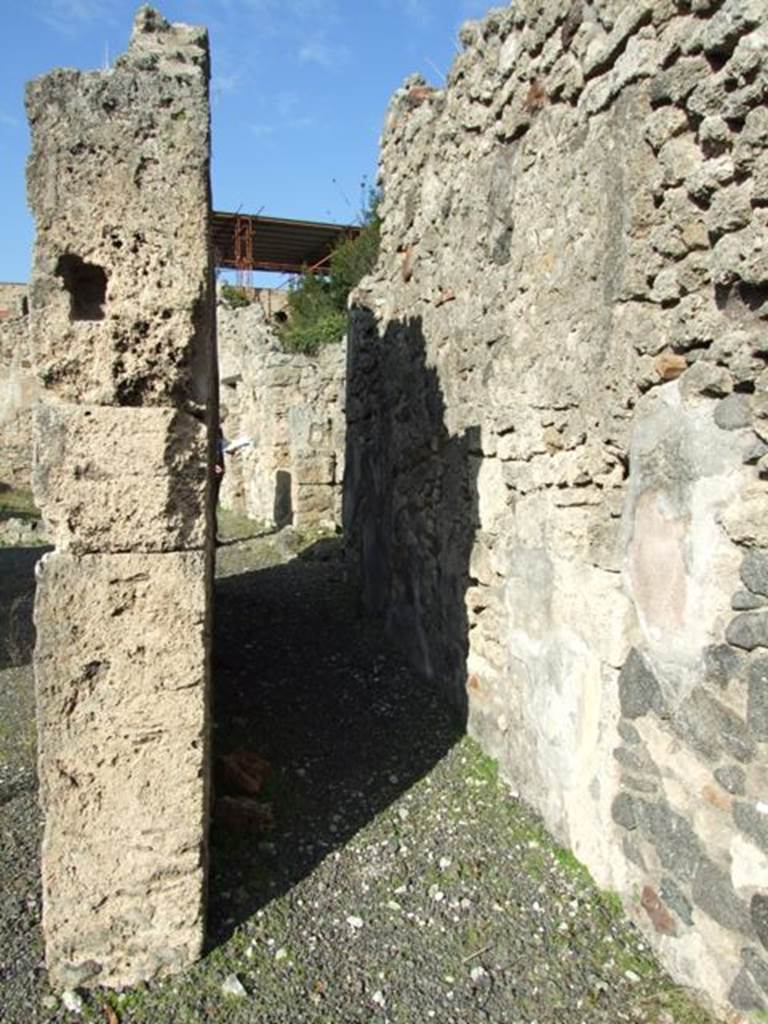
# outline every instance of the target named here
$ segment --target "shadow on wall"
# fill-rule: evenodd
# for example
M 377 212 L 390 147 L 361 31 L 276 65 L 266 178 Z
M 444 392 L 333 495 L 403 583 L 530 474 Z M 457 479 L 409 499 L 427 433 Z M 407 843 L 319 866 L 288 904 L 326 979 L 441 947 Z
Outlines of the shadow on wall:
M 344 527 L 351 556 L 357 564 L 363 606 L 368 613 L 383 619 L 387 632 L 421 674 L 436 682 L 465 727 L 467 719 L 466 665 L 468 650 L 468 622 L 464 597 L 470 584 L 469 564 L 478 522 L 477 472 L 480 464 L 480 428 L 474 425 L 459 435 L 450 435 L 444 421 L 445 403 L 436 370 L 428 366 L 421 318 L 390 322 L 382 333 L 371 311 L 358 305 L 351 310 L 347 382 L 347 448 L 344 490 Z

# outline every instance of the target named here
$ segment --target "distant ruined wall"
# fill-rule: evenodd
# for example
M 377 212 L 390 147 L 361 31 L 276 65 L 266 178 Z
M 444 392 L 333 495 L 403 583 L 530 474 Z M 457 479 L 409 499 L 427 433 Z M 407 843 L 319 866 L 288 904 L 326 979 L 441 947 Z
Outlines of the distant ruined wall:
M 605 885 L 616 889 L 675 977 L 708 993 L 717 1006 L 749 1011 L 768 1007 L 768 238 L 768 20 L 765 0 L 521 0 L 461 29 L 461 52 L 442 91 L 411 78 L 392 100 L 382 141 L 383 241 L 378 268 L 353 297 L 350 334 L 345 528 L 360 559 L 363 595 L 418 665 L 440 684 L 512 784 Z
M 29 490 L 31 486 L 31 470 L 34 409 L 39 389 L 32 367 L 29 340 L 29 320 L 27 308 L 27 286 L 23 284 L 0 283 L 0 486 Z
M 226 459 L 226 472 L 221 494 L 221 504 L 270 525 L 332 528 L 340 524 L 345 435 L 343 399 L 346 375 L 346 345 L 338 344 L 324 345 L 314 357 L 282 352 L 274 329 L 259 304 L 236 309 L 218 305 L 220 376 L 220 397 L 224 436 L 229 442 L 241 437 L 253 438 L 253 444 Z
M 35 368 L 44 391 L 37 420 L 34 490 L 56 549 L 38 565 L 35 613 L 39 773 L 45 824 L 42 849 L 43 923 L 49 977 L 55 986 L 130 985 L 187 966 L 203 951 L 208 817 L 208 671 L 212 555 L 208 478 L 212 449 L 206 420 L 216 418 L 212 283 L 208 244 L 209 196 L 208 46 L 205 30 L 167 23 L 146 6 L 136 16 L 130 47 L 108 72 L 54 71 L 28 85 L 27 103 L 33 146 L 28 166 L 28 193 L 37 228 L 30 293 L 31 337 Z

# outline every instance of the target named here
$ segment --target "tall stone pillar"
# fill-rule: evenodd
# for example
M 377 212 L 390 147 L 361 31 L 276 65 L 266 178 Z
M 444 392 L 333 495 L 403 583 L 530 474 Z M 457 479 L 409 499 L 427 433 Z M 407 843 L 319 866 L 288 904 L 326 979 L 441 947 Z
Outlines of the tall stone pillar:
M 54 985 L 125 985 L 180 969 L 200 955 L 204 936 L 208 799 L 208 692 L 212 555 L 209 481 L 216 388 L 213 311 L 209 249 L 209 56 L 205 30 L 166 22 L 146 6 L 137 15 L 129 48 L 110 70 L 88 73 L 59 69 L 29 84 L 26 103 L 34 142 L 28 166 L 28 195 L 37 226 L 30 299 L 33 354 L 45 397 L 37 427 L 34 487 L 55 545 L 39 567 L 35 615 L 40 784 L 45 820 L 42 860 L 45 941 L 50 975 Z

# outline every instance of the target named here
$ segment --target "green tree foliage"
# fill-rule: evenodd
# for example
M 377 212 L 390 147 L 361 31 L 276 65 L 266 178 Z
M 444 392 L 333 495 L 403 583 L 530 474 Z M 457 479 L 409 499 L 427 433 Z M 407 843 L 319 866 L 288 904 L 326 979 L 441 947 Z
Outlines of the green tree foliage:
M 346 332 L 347 316 L 347 300 L 350 292 L 364 276 L 373 270 L 378 256 L 380 233 L 380 220 L 377 210 L 379 197 L 372 192 L 363 215 L 363 226 L 359 235 L 340 242 L 332 254 L 327 274 L 303 273 L 293 282 L 288 297 L 288 319 L 280 330 L 281 343 L 286 351 L 314 354 L 324 344 L 339 342 Z

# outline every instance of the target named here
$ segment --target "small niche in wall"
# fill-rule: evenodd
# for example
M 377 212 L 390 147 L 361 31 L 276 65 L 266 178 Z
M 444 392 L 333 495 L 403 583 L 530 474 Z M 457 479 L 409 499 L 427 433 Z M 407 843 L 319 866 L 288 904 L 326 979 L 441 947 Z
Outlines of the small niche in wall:
M 63 281 L 64 285 L 70 296 L 70 319 L 74 321 L 94 321 L 104 319 L 104 307 L 106 296 L 107 276 L 104 268 L 96 264 L 86 262 L 74 254 L 63 254 L 58 260 L 55 272 Z
M 292 484 L 291 473 L 285 470 L 276 471 L 273 517 L 276 526 L 281 528 L 292 524 L 293 516 L 291 488 Z

